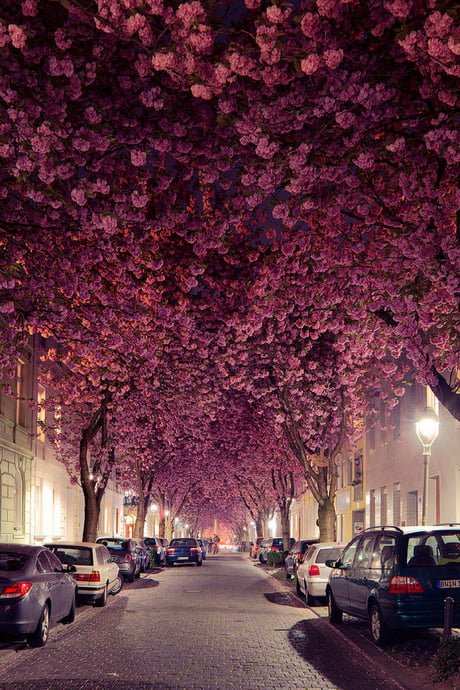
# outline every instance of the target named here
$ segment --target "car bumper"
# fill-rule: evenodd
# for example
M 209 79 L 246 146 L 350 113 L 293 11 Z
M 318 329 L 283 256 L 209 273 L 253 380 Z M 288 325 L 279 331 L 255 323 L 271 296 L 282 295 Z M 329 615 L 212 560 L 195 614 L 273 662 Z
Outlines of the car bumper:
M 79 599 L 91 600 L 99 598 L 104 592 L 105 585 L 100 585 L 96 587 L 83 586 L 77 585 L 77 595 Z
M 26 600 L 16 603 L 10 602 L 0 604 L 0 635 L 9 636 L 25 635 L 33 632 L 36 628 L 41 612 L 41 607 L 31 605 L 31 603 Z
M 396 629 L 437 628 L 444 627 L 444 603 L 427 600 L 417 600 L 415 596 L 409 599 L 396 601 L 396 605 L 390 605 L 386 602 L 381 602 L 381 607 L 383 616 L 388 627 Z M 454 606 L 452 627 L 460 628 L 460 607 L 458 604 Z
M 194 556 L 182 557 L 175 557 L 167 556 L 166 559 L 167 564 L 177 564 L 196 563 L 200 561 L 201 559 L 196 555 L 192 555 Z
M 315 580 L 307 580 L 307 585 L 309 594 L 314 597 L 326 597 L 326 591 L 327 581 Z

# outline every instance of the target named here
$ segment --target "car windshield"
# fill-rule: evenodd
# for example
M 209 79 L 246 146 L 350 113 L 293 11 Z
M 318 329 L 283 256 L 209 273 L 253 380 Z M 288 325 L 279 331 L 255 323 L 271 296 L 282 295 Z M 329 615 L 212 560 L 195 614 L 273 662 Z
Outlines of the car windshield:
M 341 548 L 325 548 L 319 550 L 316 557 L 316 563 L 324 564 L 328 560 L 338 560 L 342 550 Z
M 128 550 L 129 546 L 127 541 L 122 540 L 108 539 L 104 539 L 99 542 L 106 546 L 108 548 L 114 550 Z
M 155 539 L 146 538 L 144 541 L 144 544 L 149 547 L 155 546 L 156 548 L 157 544 Z
M 460 569 L 460 532 L 449 531 L 441 532 L 442 531 L 420 533 L 409 536 L 407 542 L 407 557 L 406 562 L 408 567 L 422 567 L 431 566 L 440 567 L 445 565 L 458 566 Z
M 11 572 L 15 571 L 22 570 L 24 566 L 28 559 L 28 554 L 24 553 L 20 553 L 13 551 L 0 551 L 0 571 L 4 571 Z
M 184 538 L 180 539 L 176 539 L 172 540 L 170 546 L 179 547 L 186 546 L 184 547 L 192 546 L 196 546 L 197 544 L 195 539 L 187 538 Z
M 55 546 L 50 548 L 64 565 L 93 565 L 93 556 L 92 549 L 87 547 L 67 546 Z

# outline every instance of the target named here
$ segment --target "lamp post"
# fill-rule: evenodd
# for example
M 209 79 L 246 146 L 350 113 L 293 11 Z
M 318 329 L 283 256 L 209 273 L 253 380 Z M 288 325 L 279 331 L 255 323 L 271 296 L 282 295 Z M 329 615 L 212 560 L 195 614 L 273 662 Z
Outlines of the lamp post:
M 431 454 L 431 447 L 438 435 L 439 431 L 439 419 L 433 409 L 427 407 L 421 417 L 416 423 L 416 434 L 423 447 L 424 468 L 423 483 L 422 516 L 422 525 L 426 526 L 427 522 L 428 496 L 429 470 L 429 461 Z

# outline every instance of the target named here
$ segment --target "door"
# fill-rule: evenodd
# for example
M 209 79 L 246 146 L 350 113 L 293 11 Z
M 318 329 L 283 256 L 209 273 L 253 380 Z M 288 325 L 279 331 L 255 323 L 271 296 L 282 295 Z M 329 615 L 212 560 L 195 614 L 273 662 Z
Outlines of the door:
M 352 564 L 354 560 L 358 539 L 354 539 L 345 549 L 340 559 L 339 567 L 333 570 L 331 574 L 331 586 L 334 598 L 338 607 L 342 610 L 347 611 L 349 610 L 348 576 L 351 571 Z
M 373 553 L 373 549 L 375 541 L 375 534 L 363 535 L 358 544 L 354 561 L 350 571 L 348 580 L 349 584 L 349 600 L 350 612 L 360 616 L 365 616 L 367 613 L 367 602 L 369 591 L 373 584 L 373 573 L 372 569 Z

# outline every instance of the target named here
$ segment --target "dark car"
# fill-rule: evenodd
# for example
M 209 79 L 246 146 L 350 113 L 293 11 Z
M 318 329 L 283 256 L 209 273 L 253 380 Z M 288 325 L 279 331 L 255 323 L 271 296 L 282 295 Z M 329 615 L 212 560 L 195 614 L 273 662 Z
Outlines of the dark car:
M 96 543 L 100 543 L 107 547 L 114 561 L 118 566 L 120 572 L 128 582 L 133 582 L 135 578 L 140 576 L 142 564 L 136 541 L 132 539 L 124 539 L 120 537 L 104 537 L 96 539 Z
M 326 565 L 332 567 L 326 591 L 328 596 L 329 618 L 331 622 L 341 623 L 343 612 L 368 620 L 374 642 L 381 645 L 391 638 L 391 630 L 442 627 L 444 622 L 444 601 L 447 596 L 454 600 L 453 627 L 460 627 L 460 526 L 448 525 L 430 526 L 368 528 L 348 544 L 337 561 L 326 561 Z
M 161 538 L 153 537 L 145 537 L 143 541 L 144 545 L 149 551 L 150 559 L 150 563 L 151 567 L 156 566 L 165 565 L 166 559 L 166 550 L 162 543 Z
M 177 538 L 176 539 L 172 539 L 166 551 L 166 564 L 169 568 L 175 564 L 192 563 L 196 563 L 197 566 L 201 566 L 203 561 L 202 550 L 196 538 Z
M 64 567 L 54 554 L 44 547 L 7 544 L 0 544 L 0 634 L 7 636 L 25 636 L 30 646 L 41 647 L 46 644 L 49 634 L 50 625 L 55 622 L 72 623 L 75 618 L 76 587 L 71 574 L 72 566 Z
M 285 559 L 285 564 L 286 580 L 296 576 L 298 567 L 303 561 L 306 552 L 309 546 L 313 544 L 318 543 L 318 539 L 308 539 L 297 541 L 293 544 Z
M 260 562 L 265 564 L 268 563 L 268 556 L 269 552 L 278 552 L 284 555 L 284 542 L 283 538 L 271 538 L 263 541 L 259 549 L 258 557 Z M 295 540 L 292 538 L 290 538 L 290 548 L 294 544 Z
M 140 571 L 144 572 L 150 568 L 151 558 L 151 552 L 144 539 L 136 539 L 136 549 L 141 563 L 141 567 Z

